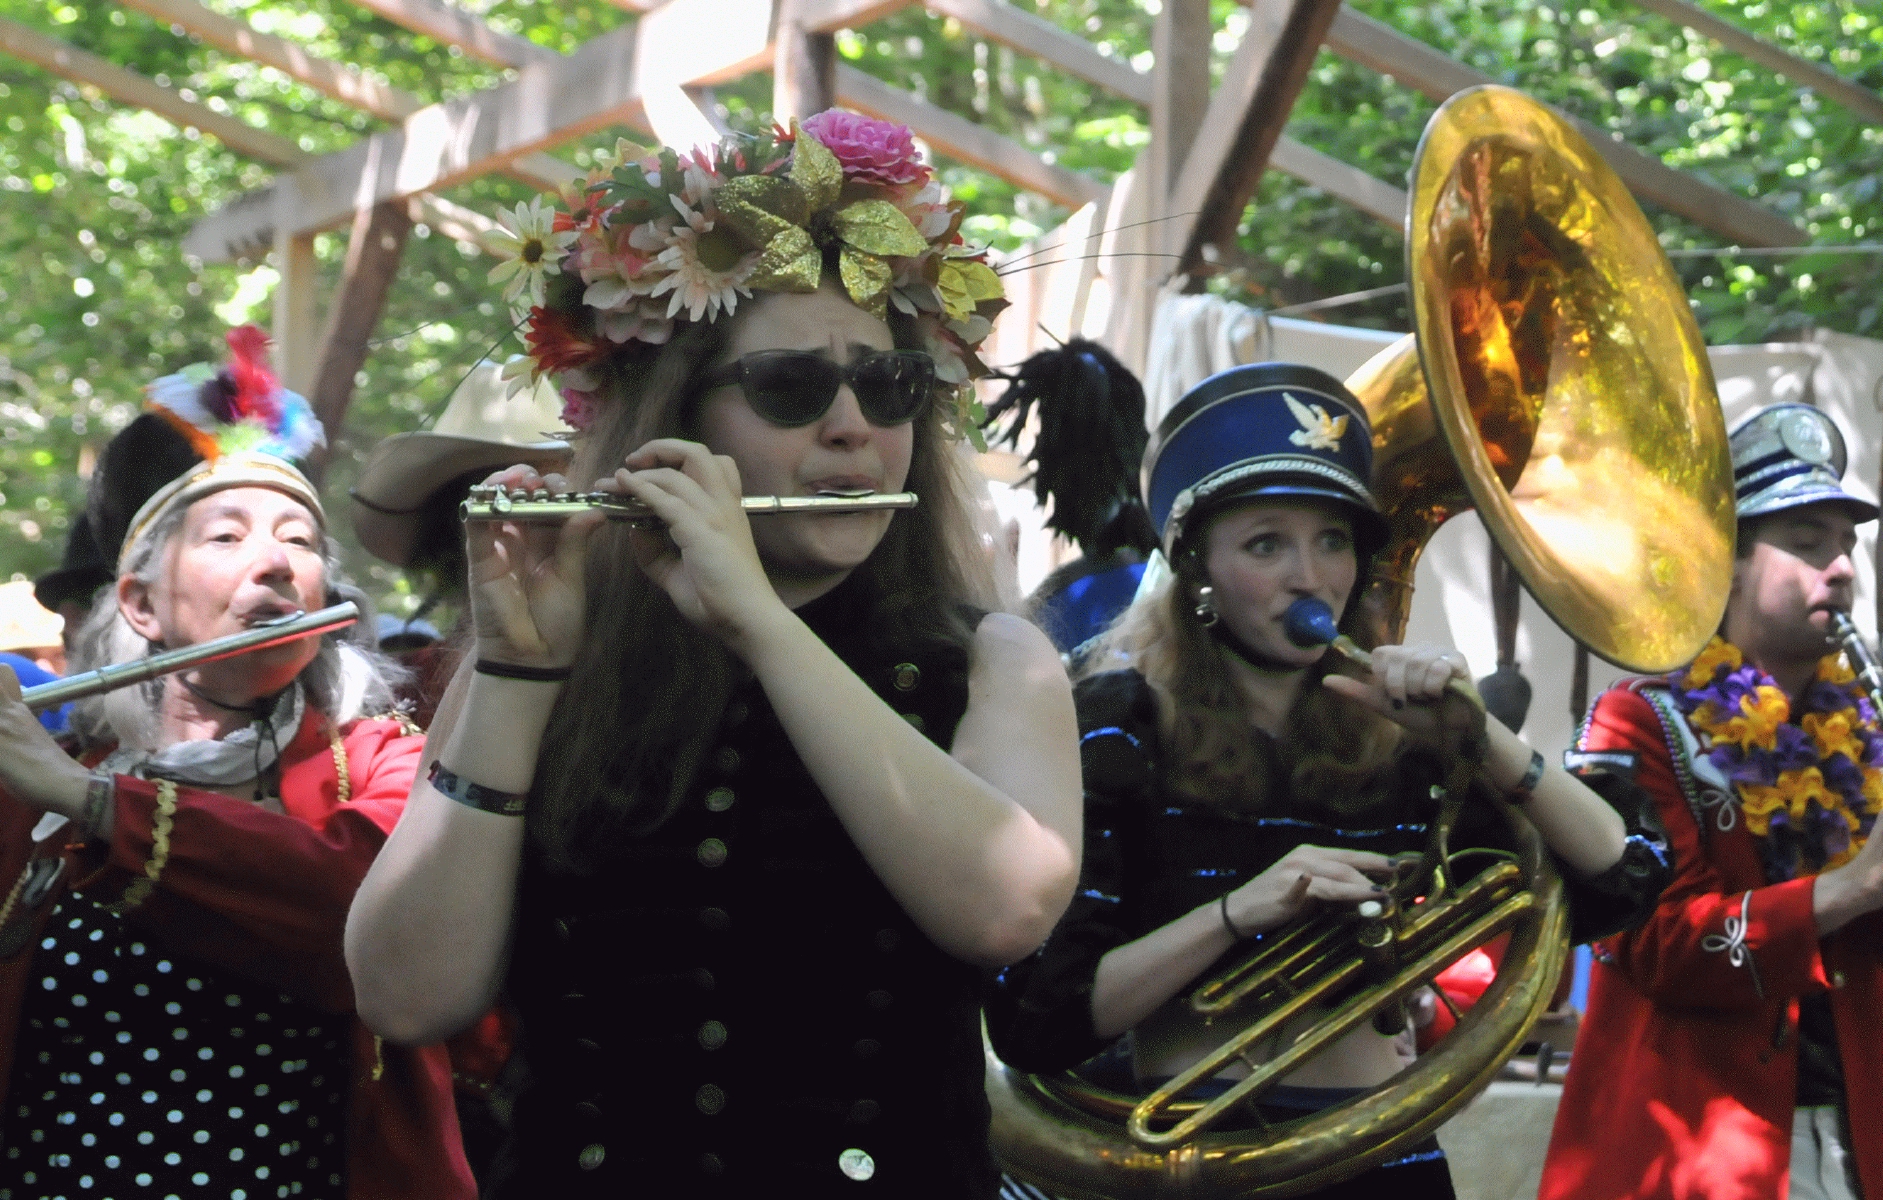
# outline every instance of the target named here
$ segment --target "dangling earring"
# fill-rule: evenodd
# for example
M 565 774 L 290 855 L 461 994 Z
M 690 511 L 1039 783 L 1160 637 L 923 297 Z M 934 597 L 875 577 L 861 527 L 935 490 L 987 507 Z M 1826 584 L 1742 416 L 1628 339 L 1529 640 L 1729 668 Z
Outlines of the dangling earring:
M 1193 610 L 1196 618 L 1203 628 L 1209 628 L 1215 626 L 1221 618 L 1213 606 L 1213 586 L 1205 585 L 1197 590 L 1197 601 Z

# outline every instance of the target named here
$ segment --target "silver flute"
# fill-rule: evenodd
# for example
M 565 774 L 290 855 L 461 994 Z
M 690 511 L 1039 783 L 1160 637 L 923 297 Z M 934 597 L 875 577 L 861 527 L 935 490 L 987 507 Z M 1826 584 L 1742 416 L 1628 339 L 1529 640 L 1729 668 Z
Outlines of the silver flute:
M 511 490 L 498 485 L 472 487 L 459 512 L 464 521 L 499 521 L 525 523 L 559 522 L 588 511 L 602 511 L 612 520 L 624 520 L 644 528 L 660 527 L 661 522 L 644 502 L 632 497 L 604 492 L 552 492 L 545 490 Z M 917 494 L 909 492 L 831 491 L 809 496 L 752 495 L 741 497 L 741 506 L 746 515 L 810 513 L 850 513 L 913 508 L 918 502 Z
M 1831 617 L 1834 633 L 1857 675 L 1862 682 L 1876 710 L 1883 714 L 1883 671 L 1849 615 L 1841 611 L 1833 611 Z
M 332 632 L 355 624 L 360 613 L 355 603 L 348 601 L 312 613 L 298 612 L 258 624 L 243 632 L 119 664 L 111 665 L 22 690 L 22 699 L 31 710 L 38 711 L 226 658 Z

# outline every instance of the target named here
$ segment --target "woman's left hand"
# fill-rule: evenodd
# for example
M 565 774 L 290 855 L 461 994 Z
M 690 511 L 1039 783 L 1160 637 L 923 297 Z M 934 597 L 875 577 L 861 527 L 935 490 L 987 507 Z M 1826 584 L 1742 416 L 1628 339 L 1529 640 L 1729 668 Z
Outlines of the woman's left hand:
M 684 616 L 736 648 L 763 616 L 782 607 L 755 549 L 749 519 L 741 507 L 742 491 L 738 468 L 731 457 L 712 454 L 704 445 L 680 439 L 656 439 L 630 454 L 612 481 L 614 487 L 646 503 L 665 528 L 658 530 L 635 530 L 631 537 L 636 560 L 649 577 L 667 592 Z
M 1441 701 L 1452 679 L 1461 681 L 1467 689 L 1472 688 L 1468 665 L 1458 652 L 1431 645 L 1382 645 L 1371 652 L 1372 671 L 1370 678 L 1358 679 L 1332 674 L 1325 677 L 1325 686 L 1341 695 L 1362 704 L 1421 737 L 1432 738 L 1441 733 Z M 1446 721 L 1442 728 L 1450 728 L 1454 722 Z
M 83 811 L 89 773 L 61 748 L 22 700 L 20 683 L 10 668 L 0 666 L 0 788 L 24 804 L 77 819 Z

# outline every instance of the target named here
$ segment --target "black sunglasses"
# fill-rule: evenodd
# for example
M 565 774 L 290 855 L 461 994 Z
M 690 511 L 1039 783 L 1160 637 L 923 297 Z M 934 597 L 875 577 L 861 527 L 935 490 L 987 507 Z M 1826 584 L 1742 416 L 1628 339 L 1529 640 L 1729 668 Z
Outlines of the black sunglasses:
M 933 358 L 921 351 L 864 351 L 846 366 L 809 351 L 767 350 L 746 355 L 706 374 L 699 381 L 696 396 L 703 396 L 720 387 L 738 384 L 751 408 L 769 423 L 783 427 L 800 427 L 818 421 L 830 410 L 840 386 L 849 385 L 864 416 L 873 425 L 884 427 L 904 424 L 920 416 L 932 397 L 936 377 Z

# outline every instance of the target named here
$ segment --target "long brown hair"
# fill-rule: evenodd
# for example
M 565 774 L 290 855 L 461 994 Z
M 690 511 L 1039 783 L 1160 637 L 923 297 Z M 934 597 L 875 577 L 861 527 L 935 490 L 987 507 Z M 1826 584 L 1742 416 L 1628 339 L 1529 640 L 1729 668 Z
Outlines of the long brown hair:
M 635 564 L 624 527 L 599 530 L 591 543 L 587 574 L 587 632 L 570 681 L 564 688 L 544 737 L 532 792 L 528 831 L 555 870 L 592 872 L 627 840 L 647 834 L 667 819 L 682 801 L 719 726 L 741 668 L 720 642 L 692 626 Z M 963 606 L 994 607 L 989 565 L 972 532 L 965 470 L 944 432 L 937 405 L 917 421 L 906 488 L 921 496 L 917 508 L 898 512 L 869 558 L 856 569 L 875 638 L 900 644 L 939 641 L 965 648 L 973 632 Z M 633 449 L 656 437 L 693 437 L 695 380 L 724 355 L 736 322 L 757 306 L 752 304 L 730 319 L 682 325 L 669 343 L 642 361 L 624 364 L 609 382 L 611 394 L 575 458 L 571 477 L 591 480 L 611 471 Z M 898 347 L 919 347 L 915 332 L 891 317 L 890 329 Z
M 1083 660 L 1082 676 L 1129 665 L 1144 677 L 1157 699 L 1163 779 L 1178 797 L 1252 814 L 1274 814 L 1277 792 L 1290 799 L 1291 811 L 1348 816 L 1374 805 L 1387 783 L 1403 743 L 1399 726 L 1320 685 L 1325 676 L 1345 668 L 1331 651 L 1312 667 L 1279 741 L 1254 728 L 1253 711 L 1220 646 L 1195 613 L 1197 589 L 1208 581 L 1201 557 L 1191 549 L 1179 549 L 1172 577 L 1132 605 Z M 1357 599 L 1366 585 L 1363 572 L 1352 593 Z M 1185 542 L 1203 544 L 1201 528 Z M 1350 599 L 1350 616 L 1359 605 Z

